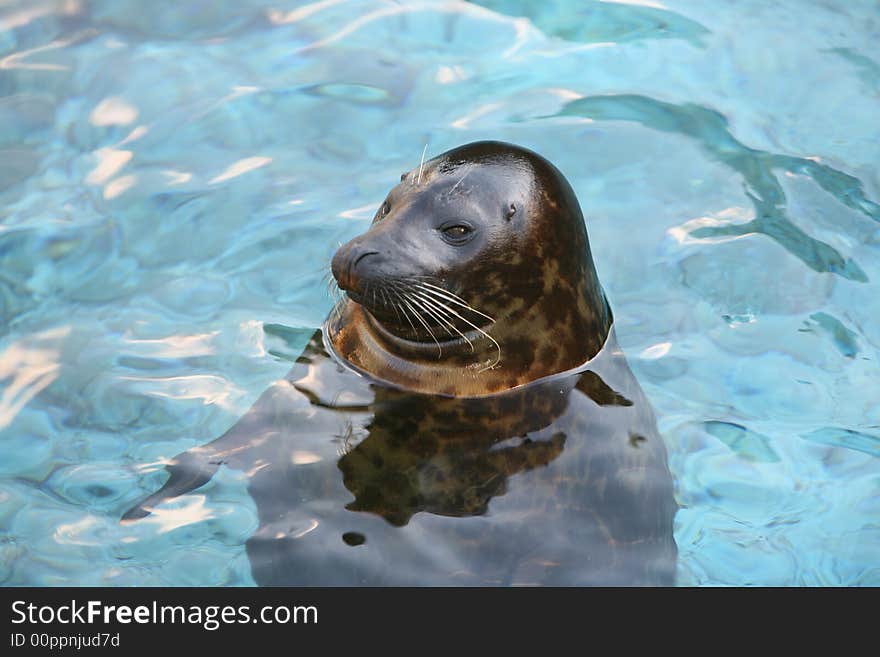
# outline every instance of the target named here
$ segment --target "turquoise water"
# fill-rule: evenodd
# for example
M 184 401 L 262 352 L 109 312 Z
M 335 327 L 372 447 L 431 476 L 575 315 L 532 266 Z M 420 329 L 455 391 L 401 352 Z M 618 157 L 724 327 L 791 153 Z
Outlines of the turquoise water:
M 244 543 L 258 525 L 245 474 L 228 469 L 154 518 L 122 526 L 119 515 L 162 482 L 166 459 L 223 434 L 290 365 L 331 307 L 324 276 L 336 245 L 363 231 L 389 188 L 421 158 L 476 139 L 502 139 L 530 147 L 555 162 L 573 185 L 586 216 L 596 265 L 615 313 L 617 337 L 657 414 L 677 486 L 678 580 L 683 585 L 880 585 L 880 136 L 880 6 L 872 1 L 713 2 L 670 0 L 627 2 L 163 2 L 0 2 L 0 582 L 6 585 L 252 585 Z

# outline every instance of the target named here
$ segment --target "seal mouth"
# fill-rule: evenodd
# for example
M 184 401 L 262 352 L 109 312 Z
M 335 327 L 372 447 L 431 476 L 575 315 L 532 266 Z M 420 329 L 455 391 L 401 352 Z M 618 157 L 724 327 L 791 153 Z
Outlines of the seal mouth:
M 360 306 L 371 321 L 381 328 L 385 332 L 417 341 L 426 340 L 431 340 L 429 332 L 442 327 L 436 318 L 423 311 L 406 304 L 392 295 L 352 290 L 346 290 L 345 295 L 350 301 Z
M 358 304 L 367 308 L 367 304 L 363 296 L 357 292 L 353 290 L 344 290 L 345 296 L 350 300 Z
M 437 357 L 445 353 L 452 354 L 469 349 L 473 351 L 474 345 L 481 341 L 492 327 L 491 323 L 476 329 L 465 330 L 451 338 L 445 333 L 441 333 L 442 327 L 436 324 L 430 327 L 432 332 L 423 329 L 407 330 L 391 330 L 372 313 L 364 307 L 367 321 L 379 337 L 386 342 L 395 344 L 400 350 L 424 356 L 432 356 Z
M 365 290 L 357 290 L 352 289 L 343 291 L 347 299 L 356 304 L 362 307 L 367 314 L 384 323 L 396 323 L 397 319 L 401 319 L 400 314 L 393 306 L 387 293 L 378 293 L 369 289 Z
M 393 353 L 426 360 L 439 360 L 452 358 L 469 368 L 475 368 L 477 373 L 494 368 L 502 359 L 502 348 L 498 340 L 490 334 L 497 328 L 496 320 L 469 306 L 461 299 L 444 288 L 436 287 L 436 305 L 424 291 L 417 297 L 418 291 L 432 288 L 404 287 L 399 281 L 397 289 L 392 286 L 345 291 L 350 310 L 360 312 L 364 333 Z M 375 301 L 376 305 L 364 302 Z

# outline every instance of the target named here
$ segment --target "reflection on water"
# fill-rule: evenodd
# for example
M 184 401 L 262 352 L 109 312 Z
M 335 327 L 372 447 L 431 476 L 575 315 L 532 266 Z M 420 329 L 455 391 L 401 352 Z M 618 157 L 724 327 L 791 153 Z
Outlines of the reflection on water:
M 263 585 L 395 585 L 586 584 L 669 585 L 674 582 L 676 550 L 671 531 L 675 507 L 664 445 L 657 433 L 653 413 L 612 339 L 586 370 L 545 380 L 505 393 L 474 399 L 433 397 L 371 385 L 369 380 L 337 365 L 324 350 L 319 332 L 286 378 L 268 390 L 244 417 L 216 441 L 181 454 L 168 467 L 169 477 L 160 490 L 125 513 L 125 522 L 172 521 L 171 529 L 194 519 L 192 506 L 203 512 L 203 497 L 187 494 L 210 481 L 221 465 L 249 473 L 249 491 L 257 505 L 260 525 L 247 544 L 254 579 Z M 180 509 L 170 508 L 189 498 L 201 501 Z
M 54 381 L 58 377 L 60 367 L 58 345 L 69 332 L 69 326 L 41 332 L 9 345 L 0 354 L 0 380 L 3 384 L 0 400 L 0 430 L 11 424 L 20 410 L 35 396 Z

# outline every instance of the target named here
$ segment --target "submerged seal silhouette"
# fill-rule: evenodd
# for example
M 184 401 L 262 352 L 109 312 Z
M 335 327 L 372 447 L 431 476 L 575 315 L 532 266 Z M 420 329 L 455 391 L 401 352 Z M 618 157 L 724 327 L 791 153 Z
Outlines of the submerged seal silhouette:
M 382 205 L 369 230 L 338 250 L 331 269 L 345 295 L 286 376 L 266 390 L 246 415 L 215 441 L 175 456 L 163 486 L 124 513 L 123 520 L 144 519 L 157 507 L 207 484 L 221 465 L 246 472 L 260 522 L 246 545 L 255 582 L 265 585 L 339 585 L 672 584 L 677 555 L 671 527 L 676 508 L 666 454 L 652 410 L 615 342 L 611 313 L 597 278 L 579 205 L 568 183 L 554 166 L 532 151 L 499 142 L 477 142 L 450 151 L 406 173 Z
M 499 142 L 477 142 L 448 151 L 406 174 L 386 198 L 368 231 L 340 248 L 332 260 L 332 273 L 349 299 L 326 326 L 330 344 L 342 359 L 371 376 L 409 390 L 465 397 L 495 393 L 582 365 L 601 350 L 613 321 L 592 261 L 583 217 L 573 190 L 553 164 L 530 150 Z

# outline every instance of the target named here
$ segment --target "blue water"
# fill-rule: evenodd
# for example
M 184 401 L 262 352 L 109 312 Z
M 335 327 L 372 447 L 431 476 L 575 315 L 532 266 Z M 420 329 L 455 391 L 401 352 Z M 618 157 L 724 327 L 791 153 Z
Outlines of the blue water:
M 121 525 L 118 518 L 136 500 L 159 487 L 168 458 L 225 432 L 289 366 L 332 305 L 323 277 L 335 247 L 364 229 L 389 188 L 420 160 L 471 140 L 500 139 L 528 146 L 555 162 L 575 188 L 587 219 L 595 262 L 615 315 L 617 336 L 658 417 L 677 487 L 678 580 L 682 585 L 880 585 L 880 51 L 880 5 L 869 0 L 549 2 L 275 2 L 25 0 L 0 4 L 0 582 L 6 585 L 252 585 L 244 543 L 258 524 L 245 473 L 224 469 L 202 488 L 142 522 Z

